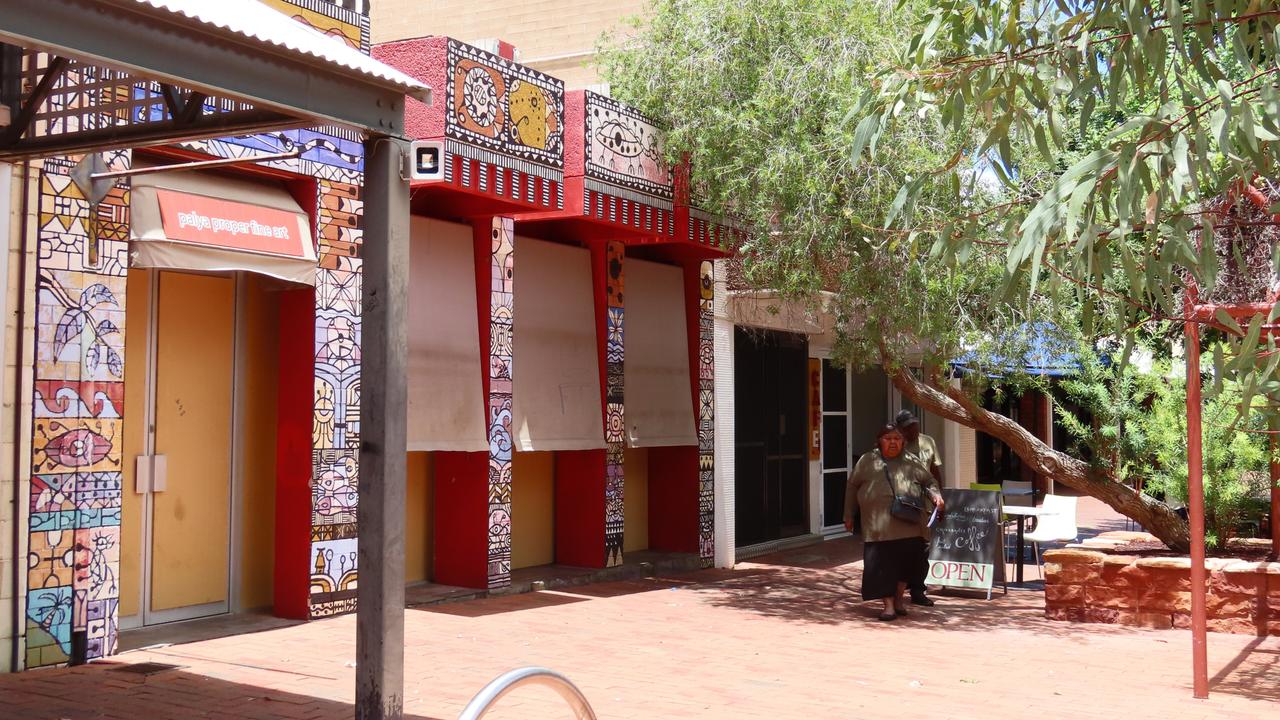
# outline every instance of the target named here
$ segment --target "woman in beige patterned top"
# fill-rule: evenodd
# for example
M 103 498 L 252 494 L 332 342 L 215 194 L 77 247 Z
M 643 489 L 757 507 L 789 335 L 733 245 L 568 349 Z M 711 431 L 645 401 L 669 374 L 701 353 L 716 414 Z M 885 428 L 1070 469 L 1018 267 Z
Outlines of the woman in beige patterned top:
M 862 582 L 863 600 L 880 600 L 884 604 L 879 620 L 887 621 L 906 615 L 903 593 L 910 583 L 923 580 L 927 569 L 927 547 L 921 531 L 928 513 L 917 522 L 908 522 L 892 515 L 890 509 L 895 497 L 917 499 L 920 505 L 943 507 L 940 490 L 932 475 L 913 457 L 904 454 L 905 439 L 895 426 L 887 425 L 879 431 L 877 438 L 878 449 L 863 455 L 848 478 L 845 497 L 844 522 L 846 530 L 853 531 L 855 517 L 860 517 L 864 546 L 864 564 Z

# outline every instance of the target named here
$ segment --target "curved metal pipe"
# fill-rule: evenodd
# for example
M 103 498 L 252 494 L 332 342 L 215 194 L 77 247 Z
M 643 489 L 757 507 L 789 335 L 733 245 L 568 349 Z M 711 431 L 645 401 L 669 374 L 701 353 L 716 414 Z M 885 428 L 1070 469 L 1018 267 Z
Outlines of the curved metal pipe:
M 572 709 L 579 720 L 596 720 L 596 716 L 582 692 L 566 677 L 549 669 L 538 667 L 524 667 L 507 672 L 492 681 L 476 694 L 459 716 L 459 720 L 478 720 L 484 716 L 498 700 L 519 687 L 526 685 L 542 685 L 556 691 Z

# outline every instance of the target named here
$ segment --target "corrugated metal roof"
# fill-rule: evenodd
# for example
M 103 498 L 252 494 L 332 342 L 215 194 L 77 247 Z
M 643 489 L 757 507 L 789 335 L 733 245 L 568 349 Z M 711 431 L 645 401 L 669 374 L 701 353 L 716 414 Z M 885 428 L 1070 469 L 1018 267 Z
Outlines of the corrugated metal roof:
M 325 64 L 333 65 L 402 90 L 410 96 L 427 101 L 431 92 L 430 88 L 417 80 L 366 55 L 338 40 L 318 32 L 255 0 L 108 0 L 109 3 L 150 12 L 161 11 L 171 15 L 174 22 L 196 22 L 262 44 L 310 57 Z

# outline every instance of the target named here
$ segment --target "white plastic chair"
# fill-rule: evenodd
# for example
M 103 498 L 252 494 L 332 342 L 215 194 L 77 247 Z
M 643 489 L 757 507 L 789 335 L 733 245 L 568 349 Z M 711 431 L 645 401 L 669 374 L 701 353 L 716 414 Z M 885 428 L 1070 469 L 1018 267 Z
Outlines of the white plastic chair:
M 1042 580 L 1044 575 L 1040 552 L 1040 543 L 1060 542 L 1075 542 L 1079 535 L 1077 524 L 1077 498 L 1057 495 L 1047 494 L 1041 507 L 1047 513 L 1038 517 L 1036 530 L 1025 535 L 1024 539 L 1031 542 Z

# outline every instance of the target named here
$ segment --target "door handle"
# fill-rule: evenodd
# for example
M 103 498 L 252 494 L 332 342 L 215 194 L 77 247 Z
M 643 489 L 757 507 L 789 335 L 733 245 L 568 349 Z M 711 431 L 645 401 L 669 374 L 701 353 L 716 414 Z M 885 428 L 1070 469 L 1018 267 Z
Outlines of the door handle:
M 145 455 L 138 455 L 135 459 L 135 494 L 144 495 L 151 489 L 152 483 L 152 469 L 151 456 Z
M 167 456 L 162 454 L 153 455 L 152 486 L 151 488 L 153 492 L 163 492 L 167 490 Z
M 151 492 L 164 492 L 167 488 L 167 456 L 159 455 L 140 455 L 135 457 L 135 493 L 141 495 Z

